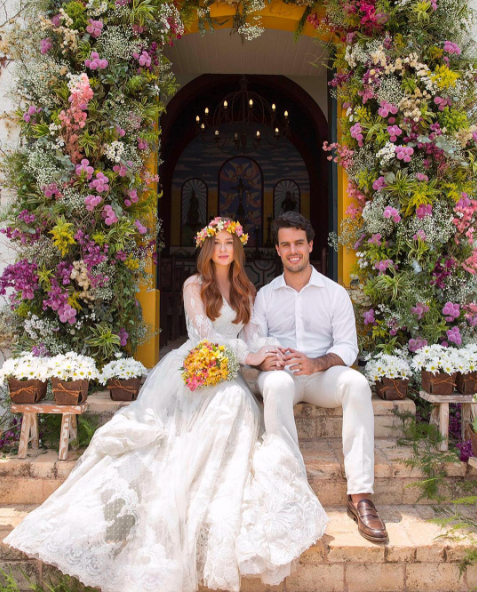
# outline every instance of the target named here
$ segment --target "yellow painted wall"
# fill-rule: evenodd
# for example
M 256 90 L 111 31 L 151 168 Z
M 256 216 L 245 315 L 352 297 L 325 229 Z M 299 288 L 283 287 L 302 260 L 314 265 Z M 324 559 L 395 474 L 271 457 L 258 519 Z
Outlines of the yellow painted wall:
M 286 4 L 280 0 L 272 0 L 261 12 L 263 26 L 268 29 L 295 31 L 296 27 L 304 12 L 305 8 L 292 4 Z M 138 298 L 141 303 L 146 322 L 150 323 L 159 331 L 159 292 L 155 289 L 153 265 L 151 261 L 148 267 L 150 274 L 150 280 L 147 285 L 142 287 Z M 149 368 L 153 367 L 159 359 L 159 337 L 157 336 L 138 350 L 137 358 Z M 211 6 L 211 17 L 225 20 L 220 28 L 231 28 L 235 8 L 225 3 L 217 2 Z M 338 260 L 338 278 L 340 283 L 349 284 L 351 267 L 355 259 L 354 254 L 345 252 L 341 249 Z M 340 224 L 350 200 L 346 192 L 347 182 L 345 173 L 340 167 L 338 186 L 338 224 Z M 173 195 L 172 204 L 172 220 L 178 220 L 179 224 L 172 229 L 172 244 L 180 244 L 180 196 Z M 209 216 L 218 215 L 217 191 L 210 191 L 209 196 Z M 264 207 L 264 232 L 266 233 L 267 216 L 272 213 L 273 196 L 266 193 Z M 310 200 L 303 193 L 302 198 L 302 212 L 305 216 L 309 216 L 310 208 Z M 303 31 L 304 35 L 315 37 L 318 32 L 307 22 Z M 187 34 L 199 32 L 196 21 L 184 32 Z M 157 171 L 157 157 L 150 162 L 151 171 L 154 175 Z

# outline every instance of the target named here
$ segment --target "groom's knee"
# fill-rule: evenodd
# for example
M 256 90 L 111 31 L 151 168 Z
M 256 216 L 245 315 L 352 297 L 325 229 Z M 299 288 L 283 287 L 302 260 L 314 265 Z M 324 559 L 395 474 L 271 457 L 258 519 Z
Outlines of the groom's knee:
M 341 373 L 338 380 L 339 387 L 342 392 L 349 395 L 355 399 L 366 400 L 371 400 L 372 396 L 371 390 L 367 378 L 361 373 L 351 368 L 347 368 L 346 371 Z
M 258 385 L 263 397 L 265 405 L 271 399 L 280 398 L 293 399 L 294 393 L 294 381 L 292 376 L 286 371 L 273 371 L 269 372 L 265 372 L 260 375 L 258 381 Z

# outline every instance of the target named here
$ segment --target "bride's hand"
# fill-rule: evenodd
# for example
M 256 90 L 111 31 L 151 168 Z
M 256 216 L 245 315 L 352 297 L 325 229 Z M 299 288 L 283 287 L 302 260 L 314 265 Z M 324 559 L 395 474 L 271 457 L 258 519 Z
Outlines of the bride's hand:
M 283 359 L 283 355 L 278 347 L 272 346 L 264 346 L 258 351 L 253 353 L 249 353 L 245 361 L 247 365 L 255 366 L 259 366 L 268 359 L 272 358 L 279 359 Z

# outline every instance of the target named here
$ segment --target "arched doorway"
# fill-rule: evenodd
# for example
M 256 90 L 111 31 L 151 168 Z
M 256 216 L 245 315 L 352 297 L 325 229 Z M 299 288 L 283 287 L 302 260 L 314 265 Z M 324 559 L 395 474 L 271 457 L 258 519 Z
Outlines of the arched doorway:
M 333 275 L 332 262 L 327 255 L 332 205 L 328 189 L 329 165 L 321 146 L 328 137 L 328 125 L 321 107 L 303 88 L 286 76 L 260 75 L 246 75 L 251 89 L 279 108 L 288 110 L 290 119 L 290 135 L 274 150 L 264 148 L 247 155 L 238 153 L 232 157 L 213 147 L 204 146 L 194 124 L 196 116 L 220 103 L 225 95 L 238 89 L 240 74 L 204 74 L 185 85 L 168 104 L 167 113 L 161 120 L 162 135 L 160 175 L 163 195 L 158 204 L 159 217 L 165 221 L 165 248 L 161 254 L 159 284 L 161 295 L 161 346 L 181 336 L 185 329 L 182 313 L 177 306 L 183 281 L 195 270 L 195 251 L 190 238 L 212 217 L 218 215 L 236 216 L 244 223 L 251 239 L 246 249 L 248 275 L 258 289 L 281 273 L 281 264 L 276 256 L 271 234 L 271 222 L 276 215 L 287 209 L 298 210 L 311 219 L 316 233 L 312 262 L 323 274 Z

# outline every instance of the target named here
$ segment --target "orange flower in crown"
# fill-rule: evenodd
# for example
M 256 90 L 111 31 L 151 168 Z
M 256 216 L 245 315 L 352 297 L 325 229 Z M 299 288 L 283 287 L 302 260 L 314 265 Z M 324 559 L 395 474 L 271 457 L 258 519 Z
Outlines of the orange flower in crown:
M 225 219 L 220 217 L 216 217 L 196 235 L 196 247 L 201 247 L 207 238 L 215 236 L 219 232 L 224 230 L 232 234 L 236 234 L 239 238 L 242 244 L 246 246 L 248 239 L 248 234 L 243 232 L 243 228 L 239 222 Z

